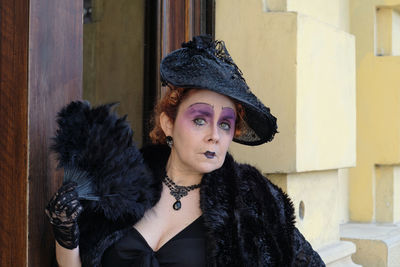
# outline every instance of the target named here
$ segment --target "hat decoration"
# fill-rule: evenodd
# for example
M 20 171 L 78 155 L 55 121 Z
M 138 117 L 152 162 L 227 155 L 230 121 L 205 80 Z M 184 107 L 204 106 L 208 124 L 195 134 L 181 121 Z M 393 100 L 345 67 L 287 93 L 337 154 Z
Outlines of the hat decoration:
M 195 36 L 192 41 L 182 44 L 182 48 L 176 50 L 167 55 L 162 61 L 160 67 L 160 74 L 163 85 L 172 85 L 176 87 L 192 89 L 207 89 L 229 97 L 241 104 L 245 110 L 244 128 L 240 136 L 234 137 L 233 141 L 243 144 L 253 146 L 262 144 L 271 141 L 277 132 L 276 118 L 270 113 L 270 109 L 263 104 L 250 90 L 245 80 L 241 71 L 234 62 L 226 48 L 225 44 L 222 40 L 213 41 L 211 36 Z

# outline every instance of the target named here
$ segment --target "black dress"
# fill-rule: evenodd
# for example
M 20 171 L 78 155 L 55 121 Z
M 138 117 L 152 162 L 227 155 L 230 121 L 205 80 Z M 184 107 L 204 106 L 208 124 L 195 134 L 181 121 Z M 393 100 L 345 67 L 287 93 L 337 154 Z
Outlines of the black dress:
M 102 267 L 123 267 L 127 266 L 150 267 L 190 267 L 205 267 L 205 229 L 203 225 L 203 217 L 201 216 L 194 221 L 163 245 L 159 250 L 155 251 L 151 248 L 143 237 L 134 227 L 121 239 L 105 251 L 102 260 Z

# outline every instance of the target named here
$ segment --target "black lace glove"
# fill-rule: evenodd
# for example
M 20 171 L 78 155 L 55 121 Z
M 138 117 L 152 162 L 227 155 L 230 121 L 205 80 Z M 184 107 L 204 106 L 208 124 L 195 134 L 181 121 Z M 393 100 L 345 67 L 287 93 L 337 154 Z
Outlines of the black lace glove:
M 79 243 L 79 229 L 77 221 L 79 216 L 83 209 L 78 199 L 78 195 L 75 189 L 77 184 L 73 181 L 62 186 L 49 202 L 45 210 L 46 213 L 49 218 L 52 225 L 55 238 L 61 246 L 68 249 L 72 249 L 77 247 Z

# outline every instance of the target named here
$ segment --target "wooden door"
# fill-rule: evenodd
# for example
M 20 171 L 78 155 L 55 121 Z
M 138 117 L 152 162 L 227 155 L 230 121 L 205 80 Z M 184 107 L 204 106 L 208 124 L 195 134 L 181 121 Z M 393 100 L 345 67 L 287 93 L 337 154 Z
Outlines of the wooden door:
M 0 137 L 0 266 L 51 266 L 54 240 L 50 226 L 44 212 L 44 208 L 50 197 L 60 185 L 62 178 L 61 173 L 56 171 L 54 156 L 49 153 L 50 138 L 54 135 L 56 112 L 64 105 L 72 100 L 81 98 L 82 70 L 82 0 L 59 1 L 47 0 L 15 0 L 11 1 L 0 1 L 0 49 L 1 53 L 0 64 L 0 122 L 1 126 Z
M 0 266 L 24 266 L 27 259 L 26 249 L 27 227 L 27 188 L 28 128 L 28 114 L 27 100 L 28 94 L 27 69 L 28 59 L 27 55 L 28 49 L 28 0 L 16 0 L 14 1 L 0 1 L 0 122 L 0 241 Z
M 82 70 L 83 0 L 60 1 L 48 0 L 14 0 L 0 2 L 0 188 L 0 266 L 50 266 L 54 260 L 54 239 L 50 225 L 44 213 L 44 207 L 62 182 L 62 173 L 56 170 L 56 162 L 54 156 L 48 150 L 56 128 L 56 113 L 63 106 L 71 101 L 82 98 Z M 147 121 L 155 100 L 161 95 L 158 67 L 161 57 L 170 51 L 179 47 L 182 42 L 187 41 L 194 35 L 205 33 L 213 34 L 213 0 L 159 0 L 146 2 L 146 38 L 144 90 L 145 117 L 143 121 Z

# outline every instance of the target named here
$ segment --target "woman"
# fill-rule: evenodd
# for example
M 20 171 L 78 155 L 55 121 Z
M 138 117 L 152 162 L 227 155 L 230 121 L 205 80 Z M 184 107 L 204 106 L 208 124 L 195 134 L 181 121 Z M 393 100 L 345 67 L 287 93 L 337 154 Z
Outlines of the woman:
M 130 208 L 144 211 L 126 220 L 120 216 L 111 221 L 104 219 L 103 215 L 82 207 L 75 191 L 75 184 L 70 183 L 63 186 L 49 203 L 46 211 L 50 218 L 56 239 L 56 254 L 60 266 L 98 266 L 299 266 L 324 266 L 320 257 L 294 226 L 294 210 L 288 197 L 252 166 L 236 163 L 227 151 L 232 140 L 247 145 L 258 145 L 270 141 L 277 131 L 276 120 L 269 111 L 250 91 L 238 68 L 228 54 L 223 42 L 213 41 L 208 36 L 199 36 L 165 57 L 160 65 L 161 79 L 171 88 L 155 107 L 154 128 L 150 135 L 155 144 L 142 149 L 144 162 L 151 172 L 151 178 L 137 177 L 131 191 L 145 190 L 146 197 L 139 198 L 130 204 Z

